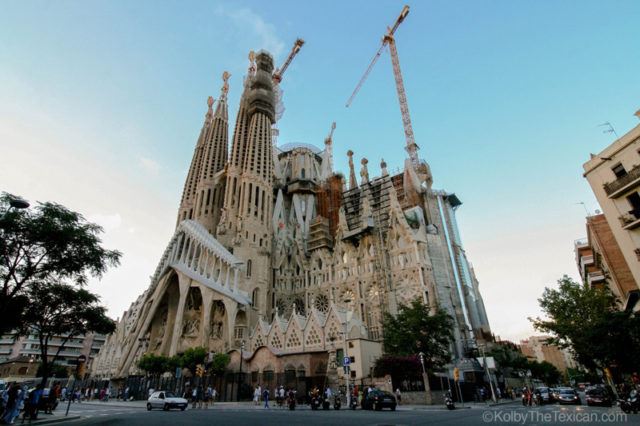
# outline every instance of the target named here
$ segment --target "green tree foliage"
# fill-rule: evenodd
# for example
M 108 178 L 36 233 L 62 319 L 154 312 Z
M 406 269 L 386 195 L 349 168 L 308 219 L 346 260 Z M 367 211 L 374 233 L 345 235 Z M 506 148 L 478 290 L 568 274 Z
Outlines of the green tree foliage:
M 189 348 L 180 356 L 181 362 L 181 366 L 190 370 L 192 374 L 195 374 L 197 364 L 204 364 L 205 359 L 208 355 L 208 351 L 203 347 L 192 347 L 194 348 Z
M 570 347 L 579 363 L 590 369 L 607 367 L 615 365 L 623 372 L 637 371 L 640 366 L 640 360 L 637 356 L 640 351 L 640 317 L 629 313 L 618 311 L 616 297 L 606 288 L 592 288 L 584 284 L 577 283 L 565 275 L 559 280 L 557 289 L 546 288 L 539 302 L 541 307 L 547 318 L 531 319 L 535 328 L 543 332 L 550 333 L 553 337 L 552 341 L 562 347 Z
M 401 306 L 396 317 L 385 312 L 383 320 L 384 340 L 384 350 L 387 355 L 415 356 L 422 351 L 425 355 L 425 367 L 429 370 L 438 369 L 451 360 L 451 355 L 449 351 L 450 345 L 453 340 L 453 322 L 450 316 L 443 310 L 437 310 L 432 313 L 429 307 L 424 304 L 421 299 L 416 299 L 408 306 Z
M 399 381 L 407 379 L 412 379 L 421 377 L 422 373 L 422 369 L 420 361 L 417 355 L 402 356 L 385 354 L 376 360 L 374 366 L 374 372 L 375 377 L 382 377 L 388 374 L 392 376 L 394 380 Z
M 58 283 L 48 283 L 44 285 L 29 287 L 28 295 L 30 302 L 26 307 L 23 315 L 24 323 L 21 328 L 21 333 L 27 333 L 36 335 L 40 344 L 42 376 L 44 385 L 50 373 L 50 368 L 56 361 L 70 339 L 90 333 L 109 334 L 115 330 L 115 322 L 105 315 L 106 309 L 99 304 L 100 298 L 87 290 L 66 284 Z M 48 352 L 53 339 L 59 340 L 56 352 L 52 354 Z
M 172 364 L 179 359 L 172 357 L 170 358 L 166 356 L 162 355 L 156 355 L 152 353 L 148 353 L 141 356 L 137 364 L 138 368 L 146 372 L 150 375 L 154 376 L 158 376 L 168 371 L 176 370 L 174 365 Z
M 208 366 L 208 372 L 215 375 L 219 375 L 224 373 L 230 361 L 230 356 L 225 353 L 215 353 L 213 356 L 212 362 Z
M 102 248 L 100 236 L 103 230 L 100 226 L 86 221 L 83 216 L 58 204 L 47 202 L 28 209 L 16 209 L 11 207 L 11 202 L 19 197 L 4 193 L 0 197 L 0 283 L 2 287 L 0 293 L 0 333 L 6 333 L 18 327 L 23 321 L 22 315 L 28 303 L 28 290 L 40 286 L 44 286 L 54 282 L 67 282 L 82 286 L 87 283 L 90 276 L 101 276 L 109 266 L 117 265 L 121 256 L 120 252 Z
M 64 378 L 69 378 L 69 372 L 68 368 L 63 365 L 58 364 L 54 364 L 49 367 L 50 372 L 48 376 L 59 379 Z M 38 377 L 42 377 L 44 374 L 42 364 L 38 364 L 38 369 L 36 375 Z

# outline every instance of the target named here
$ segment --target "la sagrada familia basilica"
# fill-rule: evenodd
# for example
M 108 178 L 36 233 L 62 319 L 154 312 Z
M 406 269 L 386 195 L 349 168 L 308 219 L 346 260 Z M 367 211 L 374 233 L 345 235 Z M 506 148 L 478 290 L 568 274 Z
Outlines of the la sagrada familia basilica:
M 231 369 L 237 370 L 241 355 L 245 372 L 294 372 L 310 376 L 327 368 L 328 354 L 344 349 L 352 357 L 351 376 L 357 379 L 369 375 L 375 359 L 382 353 L 382 313 L 396 314 L 399 308 L 418 298 L 431 307 L 444 309 L 453 317 L 455 340 L 451 348 L 454 358 L 464 357 L 465 351 L 491 334 L 475 275 L 463 248 L 454 212 L 462 204 L 455 194 L 433 188 L 429 165 L 418 158 L 417 145 L 406 146 L 407 156 L 402 171 L 390 174 L 383 159 L 373 178 L 368 159 L 355 160 L 354 153 L 348 150 L 349 169 L 346 177 L 333 169 L 333 129 L 321 147 L 303 143 L 276 146 L 277 121 L 282 112 L 280 89 L 271 54 L 261 51 L 251 56 L 229 148 L 228 73 L 223 74 L 223 86 L 217 102 L 211 97 L 185 183 L 175 229 L 148 287 L 118 322 L 117 332 L 110 336 L 93 363 L 92 376 L 116 378 L 138 373 L 136 362 L 145 353 L 173 355 L 195 346 L 203 346 L 213 352 L 225 351 L 232 355 Z

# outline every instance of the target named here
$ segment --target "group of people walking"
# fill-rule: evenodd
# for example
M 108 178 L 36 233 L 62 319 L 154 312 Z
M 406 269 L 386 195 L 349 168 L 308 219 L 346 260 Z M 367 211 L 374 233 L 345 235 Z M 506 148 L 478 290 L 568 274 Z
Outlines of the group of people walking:
M 22 411 L 24 419 L 29 419 L 33 420 L 37 419 L 40 410 L 42 409 L 45 414 L 52 414 L 57 405 L 62 393 L 62 389 L 59 382 L 55 382 L 51 388 L 45 388 L 41 383 L 30 389 L 26 386 L 18 383 L 11 383 L 3 393 L 0 402 L 0 422 L 3 424 L 13 424 Z
M 193 388 L 189 387 L 190 386 L 186 387 L 183 397 L 192 403 L 192 409 L 209 409 L 209 404 L 213 405 L 218 396 L 216 389 L 210 386 L 204 387 L 200 385 Z

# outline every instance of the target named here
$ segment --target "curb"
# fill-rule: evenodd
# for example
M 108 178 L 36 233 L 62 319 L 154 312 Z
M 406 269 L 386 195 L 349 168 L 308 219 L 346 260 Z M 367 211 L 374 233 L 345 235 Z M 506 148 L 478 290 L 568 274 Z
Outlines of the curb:
M 81 416 L 76 415 L 72 415 L 72 416 L 61 417 L 44 419 L 40 419 L 30 422 L 26 422 L 23 424 L 32 425 L 39 425 L 52 424 L 59 423 L 67 421 L 71 421 L 81 419 Z

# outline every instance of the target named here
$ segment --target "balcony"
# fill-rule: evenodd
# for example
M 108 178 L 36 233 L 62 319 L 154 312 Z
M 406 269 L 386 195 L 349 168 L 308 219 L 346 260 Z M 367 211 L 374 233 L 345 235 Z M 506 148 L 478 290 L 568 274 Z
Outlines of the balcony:
M 589 272 L 587 276 L 587 282 L 589 286 L 593 286 L 595 284 L 605 281 L 605 276 L 603 272 L 604 271 L 598 270 L 597 271 Z
M 632 230 L 640 226 L 640 210 L 634 210 L 629 211 L 628 213 L 623 215 L 619 217 L 623 230 Z
M 580 261 L 580 267 L 581 271 L 586 271 L 586 267 L 590 265 L 594 265 L 595 263 L 594 256 L 592 255 L 588 255 L 584 256 L 581 256 Z
M 629 190 L 640 184 L 640 165 L 635 165 L 629 170 L 627 174 L 618 178 L 614 181 L 603 185 L 606 193 L 609 198 L 616 198 L 624 193 Z

